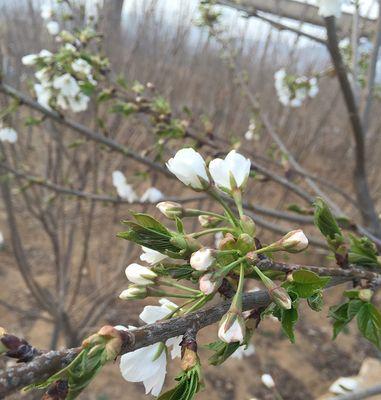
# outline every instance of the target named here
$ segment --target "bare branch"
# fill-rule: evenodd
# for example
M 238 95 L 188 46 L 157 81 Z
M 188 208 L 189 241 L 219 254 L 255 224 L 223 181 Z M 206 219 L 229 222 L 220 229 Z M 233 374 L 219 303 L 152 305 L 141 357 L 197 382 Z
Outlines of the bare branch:
M 327 30 L 328 42 L 328 48 L 337 74 L 344 98 L 352 128 L 355 144 L 355 155 L 354 182 L 358 203 L 360 207 L 360 211 L 365 224 L 370 227 L 371 231 L 381 238 L 381 227 L 369 189 L 368 184 L 366 168 L 365 144 L 363 127 L 360 118 L 353 91 L 348 78 L 346 68 L 341 56 L 337 41 L 335 17 L 325 17 Z

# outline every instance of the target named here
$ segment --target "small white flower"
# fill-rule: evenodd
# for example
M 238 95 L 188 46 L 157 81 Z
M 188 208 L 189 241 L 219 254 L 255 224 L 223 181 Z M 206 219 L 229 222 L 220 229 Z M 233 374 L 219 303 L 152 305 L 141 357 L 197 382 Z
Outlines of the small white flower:
M 214 253 L 212 249 L 205 247 L 195 252 L 191 255 L 190 262 L 191 267 L 199 271 L 206 271 L 212 265 L 215 260 L 213 253 Z
M 77 50 L 75 46 L 70 43 L 66 43 L 64 46 L 64 49 L 71 52 L 76 52 L 76 50 Z
M 170 159 L 166 164 L 169 170 L 181 181 L 186 185 L 199 190 L 204 188 L 204 182 L 209 184 L 209 179 L 206 171 L 206 167 L 205 162 L 200 154 L 191 148 L 185 148 L 178 151 L 173 158 Z
M 4 128 L 0 128 L 0 141 L 5 142 L 14 143 L 17 141 L 17 137 L 18 137 L 17 133 L 13 128 L 5 127 Z
M 68 104 L 67 99 L 66 97 L 60 94 L 57 97 L 56 102 L 57 100 L 57 105 L 64 110 L 66 110 L 68 108 Z
M 149 264 L 153 265 L 158 263 L 162 261 L 167 258 L 167 256 L 155 250 L 142 246 L 143 253 L 140 256 L 140 260 L 147 262 Z
M 228 322 L 229 318 L 225 318 L 221 324 L 220 325 L 218 332 L 218 337 L 223 341 L 227 343 L 237 342 L 242 343 L 244 339 L 244 335 L 245 335 L 244 329 L 239 320 L 239 317 L 236 317 L 234 321 L 231 326 L 227 329 L 226 328 L 226 323 Z
M 133 263 L 126 267 L 125 273 L 129 281 L 138 285 L 149 285 L 154 283 L 153 281 L 157 276 L 157 274 L 149 269 L 149 268 L 142 266 L 136 263 Z
M 48 4 L 43 4 L 41 8 L 41 17 L 45 20 L 50 19 L 53 15 L 53 11 L 52 7 Z
M 242 189 L 246 183 L 250 172 L 251 163 L 250 160 L 233 150 L 227 154 L 224 160 L 219 158 L 212 160 L 209 165 L 209 171 L 214 181 L 218 187 L 228 190 L 233 190 L 235 186 Z
M 43 49 L 39 52 L 38 57 L 45 59 L 46 62 L 46 59 L 50 59 L 53 55 L 49 50 Z
M 34 88 L 37 98 L 37 102 L 45 108 L 49 110 L 51 110 L 50 104 L 49 103 L 52 96 L 52 92 L 50 88 L 45 86 L 41 84 L 36 84 L 35 83 Z
M 165 348 L 164 343 L 157 343 L 122 355 L 120 364 L 120 368 L 122 375 L 127 381 L 136 382 L 143 382 L 146 390 L 146 394 L 150 393 L 154 396 L 159 396 L 164 383 L 166 373 L 167 363 Z M 140 316 L 143 321 L 147 323 L 153 323 L 164 318 L 177 308 L 177 305 L 163 298 L 159 301 L 161 306 L 146 306 Z M 181 350 L 180 343 L 182 340 L 182 336 L 170 338 L 166 342 L 166 346 L 172 346 L 171 355 L 172 359 L 177 357 L 181 357 Z M 126 329 L 121 325 L 116 329 Z M 135 327 L 129 327 L 131 330 Z
M 141 320 L 148 324 L 151 324 L 160 320 L 161 320 L 178 308 L 176 304 L 164 298 L 159 300 L 160 306 L 150 306 L 152 305 L 145 306 L 143 310 L 139 316 Z
M 329 390 L 330 392 L 338 395 L 342 394 L 346 394 L 357 389 L 359 385 L 359 383 L 356 379 L 348 377 L 340 377 L 330 386 Z
M 66 73 L 62 75 L 54 78 L 53 83 L 53 87 L 56 89 L 60 90 L 61 94 L 68 97 L 74 97 L 79 93 L 80 89 L 80 88 L 75 78 L 70 75 L 71 74 Z
M 131 185 L 128 184 L 124 175 L 121 171 L 115 171 L 112 172 L 113 186 L 115 187 L 120 198 L 124 199 L 131 203 L 137 200 L 137 196 Z
M 214 292 L 216 288 L 217 284 L 217 281 L 211 281 L 212 275 L 213 274 L 209 273 L 204 275 L 199 279 L 199 287 L 200 291 L 204 293 L 206 295 L 208 295 Z
M 271 389 L 275 387 L 275 383 L 271 375 L 269 374 L 263 374 L 261 377 L 262 383 L 269 389 Z
M 318 14 L 323 17 L 328 17 L 333 16 L 337 18 L 341 17 L 341 8 L 343 1 L 344 0 L 318 0 L 318 4 L 319 8 Z
M 23 65 L 29 66 L 33 65 L 37 62 L 38 58 L 38 55 L 36 54 L 31 54 L 23 56 L 21 60 Z
M 71 66 L 75 72 L 80 73 L 87 75 L 88 75 L 91 73 L 92 67 L 87 61 L 81 58 L 79 58 L 72 62 Z
M 245 345 L 238 347 L 236 351 L 233 353 L 231 357 L 234 358 L 241 360 L 245 357 L 248 357 L 254 354 L 255 354 L 255 349 L 254 345 L 250 343 L 247 347 L 247 349 Z
M 143 310 L 139 316 L 141 320 L 148 324 L 151 324 L 163 319 L 179 307 L 174 303 L 165 298 L 162 298 L 159 300 L 160 306 L 145 306 Z M 178 337 L 169 338 L 166 342 L 166 346 L 168 347 L 172 346 L 171 354 L 171 358 L 181 357 L 181 348 L 180 343 L 182 340 L 182 336 L 176 336 Z
M 164 197 L 163 193 L 161 191 L 154 187 L 150 187 L 145 191 L 140 200 L 142 202 L 156 203 L 157 202 L 163 199 Z
M 58 22 L 54 21 L 49 21 L 46 25 L 46 27 L 50 35 L 56 36 L 60 31 L 60 27 Z
M 43 68 L 37 71 L 36 70 L 35 76 L 41 83 L 43 86 L 48 87 L 51 85 L 50 80 L 50 76 L 47 68 Z
M 165 379 L 167 364 L 165 346 L 161 343 L 155 343 L 155 344 L 127 353 L 121 356 L 120 365 L 121 374 L 125 380 L 132 382 L 143 382 L 145 388 L 146 394 L 150 393 L 154 396 L 158 396 L 160 393 L 164 383 Z
M 244 135 L 245 139 L 248 141 L 250 141 L 254 139 L 254 132 L 252 130 L 248 130 Z
M 68 100 L 69 106 L 73 112 L 81 112 L 86 110 L 87 109 L 90 98 L 90 97 L 86 95 L 81 92 L 80 91 L 77 95 L 68 97 Z
M 308 96 L 311 98 L 313 98 L 318 94 L 319 90 L 318 83 L 316 78 L 311 78 L 309 81 L 310 89 L 309 87 Z

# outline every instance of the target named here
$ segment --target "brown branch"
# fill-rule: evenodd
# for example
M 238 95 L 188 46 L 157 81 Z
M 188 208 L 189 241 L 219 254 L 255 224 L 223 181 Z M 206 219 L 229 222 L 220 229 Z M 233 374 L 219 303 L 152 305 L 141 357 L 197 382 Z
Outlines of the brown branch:
M 16 89 L 4 83 L 0 83 L 0 92 L 15 98 L 21 103 L 45 115 L 51 119 L 68 127 L 73 130 L 80 133 L 88 139 L 107 146 L 111 149 L 122 154 L 127 157 L 131 158 L 140 163 L 158 171 L 168 177 L 172 177 L 172 174 L 163 166 L 145 157 L 141 156 L 135 151 L 131 150 L 112 139 L 105 136 L 100 133 L 95 132 L 85 126 L 78 123 L 70 119 L 64 117 L 56 111 L 52 111 L 45 108 Z
M 335 68 L 347 109 L 348 112 L 355 144 L 355 153 L 354 182 L 358 204 L 364 222 L 371 230 L 377 236 L 381 237 L 381 227 L 375 207 L 369 191 L 366 167 L 366 156 L 364 132 L 354 94 L 348 78 L 347 71 L 340 52 L 336 32 L 335 17 L 325 17 L 327 31 L 328 47 L 333 64 Z

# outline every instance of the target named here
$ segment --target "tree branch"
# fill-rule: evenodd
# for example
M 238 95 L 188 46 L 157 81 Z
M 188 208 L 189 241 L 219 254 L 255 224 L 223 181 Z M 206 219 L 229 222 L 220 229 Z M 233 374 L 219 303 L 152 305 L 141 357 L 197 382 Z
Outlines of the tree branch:
M 178 317 L 144 326 L 130 332 L 128 341 L 124 346 L 123 354 L 159 342 L 164 342 L 169 338 L 182 335 L 197 322 L 197 326 L 201 329 L 218 321 L 226 313 L 230 306 L 230 299 L 212 307 L 191 313 L 183 317 Z M 69 364 L 79 352 L 81 348 L 73 348 L 64 350 L 48 352 L 23 365 L 18 365 L 10 368 L 0 374 L 0 399 L 30 384 L 42 381 Z M 372 279 L 379 278 L 378 274 L 356 268 L 346 270 L 278 263 L 267 260 L 263 260 L 257 264 L 261 269 L 276 270 L 286 272 L 300 268 L 305 268 L 327 276 L 332 276 L 332 280 L 328 283 L 329 288 L 357 278 Z M 271 301 L 268 291 L 261 291 L 245 293 L 243 297 L 243 310 L 248 310 L 258 307 L 267 307 Z
M 341 56 L 338 44 L 336 32 L 335 17 L 325 17 L 327 31 L 328 43 L 328 47 L 338 78 L 344 98 L 352 128 L 353 135 L 355 143 L 355 156 L 354 179 L 354 184 L 356 191 L 357 199 L 362 217 L 366 225 L 370 227 L 371 231 L 381 238 L 381 227 L 369 189 L 366 170 L 366 162 L 364 133 L 353 91 L 349 81 L 345 65 Z

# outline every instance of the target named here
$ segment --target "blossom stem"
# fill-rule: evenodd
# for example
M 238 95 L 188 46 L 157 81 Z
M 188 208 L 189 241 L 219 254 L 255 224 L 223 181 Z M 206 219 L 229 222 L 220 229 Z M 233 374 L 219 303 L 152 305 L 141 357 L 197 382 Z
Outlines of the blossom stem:
M 217 213 L 195 209 L 186 209 L 184 213 L 184 216 L 187 217 L 198 216 L 203 215 L 212 216 L 217 218 L 221 220 L 226 220 L 226 217 L 223 215 Z
M 198 295 L 203 294 L 199 290 L 193 289 L 183 285 L 177 283 L 164 280 L 159 280 L 158 283 L 165 286 L 172 287 L 184 290 L 189 292 L 194 293 Z
M 239 225 L 236 217 L 230 208 L 225 202 L 222 198 L 218 193 L 217 191 L 212 188 L 209 188 L 209 190 L 207 192 L 210 196 L 220 203 L 221 205 L 224 209 L 232 225 L 236 227 L 237 226 Z
M 210 294 L 205 296 L 205 295 L 201 298 L 187 310 L 183 313 L 185 314 L 189 314 L 191 312 L 195 311 L 200 308 L 205 304 L 211 299 L 213 298 L 214 294 Z
M 246 256 L 244 256 L 225 266 L 215 273 L 215 276 L 220 277 L 222 277 L 221 278 L 225 276 L 234 268 L 241 263 L 246 259 Z
M 196 238 L 212 233 L 223 232 L 227 232 L 234 233 L 234 230 L 230 228 L 219 227 L 217 228 L 213 228 L 207 229 L 203 231 L 197 232 L 190 234 L 191 237 Z
M 232 191 L 232 195 L 238 211 L 239 213 L 239 217 L 240 215 L 241 219 L 244 214 L 243 212 L 242 199 L 242 193 L 240 189 L 236 189 Z

